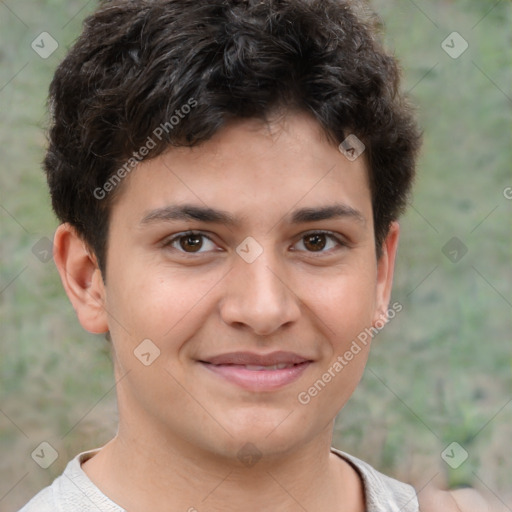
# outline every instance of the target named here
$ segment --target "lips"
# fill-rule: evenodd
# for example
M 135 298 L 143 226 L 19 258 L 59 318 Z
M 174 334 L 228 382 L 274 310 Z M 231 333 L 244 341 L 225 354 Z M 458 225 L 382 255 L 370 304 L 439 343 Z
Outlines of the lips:
M 294 353 L 281 351 L 267 354 L 259 354 L 247 352 L 236 352 L 219 355 L 199 361 L 206 369 L 231 383 L 250 391 L 271 391 L 276 390 L 291 383 L 300 377 L 304 371 L 313 361 Z
M 212 357 L 201 361 L 203 362 L 215 365 L 233 365 L 269 367 L 279 365 L 284 365 L 291 366 L 309 361 L 309 359 L 291 352 L 279 351 L 267 354 L 260 354 L 248 352 L 236 352 L 228 353 Z

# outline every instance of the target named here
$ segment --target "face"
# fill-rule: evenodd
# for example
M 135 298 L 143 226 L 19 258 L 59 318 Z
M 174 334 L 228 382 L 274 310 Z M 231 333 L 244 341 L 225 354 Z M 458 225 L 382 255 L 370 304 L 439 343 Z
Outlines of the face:
M 376 257 L 371 198 L 364 156 L 351 161 L 324 138 L 317 123 L 306 114 L 292 114 L 268 125 L 256 120 L 234 121 L 201 146 L 193 148 L 173 148 L 164 155 L 140 164 L 127 179 L 112 210 L 106 268 L 107 281 L 101 295 L 115 353 L 121 423 L 219 455 L 233 457 L 245 443 L 253 443 L 263 454 L 279 454 L 308 442 L 326 431 L 359 382 L 368 356 L 369 344 L 353 342 L 387 310 L 398 227 L 393 226 L 379 261 Z

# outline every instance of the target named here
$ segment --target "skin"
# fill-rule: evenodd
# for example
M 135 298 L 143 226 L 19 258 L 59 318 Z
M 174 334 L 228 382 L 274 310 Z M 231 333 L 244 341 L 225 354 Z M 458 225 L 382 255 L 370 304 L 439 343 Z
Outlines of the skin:
M 108 497 L 131 512 L 151 510 L 235 512 L 319 510 L 363 512 L 364 501 L 360 477 L 348 463 L 329 452 L 335 418 L 358 384 L 368 356 L 369 342 L 306 406 L 298 402 L 297 395 L 306 390 L 345 353 L 359 333 L 385 319 L 391 291 L 399 225 L 392 223 L 379 260 L 376 256 L 370 191 L 364 154 L 351 163 L 325 138 L 318 124 L 306 113 L 292 113 L 266 124 L 255 119 L 232 121 L 207 142 L 195 148 L 174 148 L 154 159 L 143 162 L 125 179 L 111 214 L 105 283 L 92 253 L 67 223 L 60 226 L 55 235 L 55 259 L 65 288 L 83 328 L 94 333 L 111 332 L 120 419 L 118 435 L 82 466 L 87 475 Z M 199 361 L 234 350 L 267 353 L 279 350 L 295 352 L 313 361 L 296 381 L 276 390 L 257 392 L 238 387 L 206 369 Z M 182 203 L 222 210 L 235 217 L 234 225 L 196 220 L 161 219 L 154 211 Z M 293 224 L 291 214 L 299 208 L 317 208 L 340 203 L 358 214 Z M 149 366 L 143 365 L 133 352 L 144 339 L 150 339 L 161 353 Z M 251 263 L 245 262 L 235 250 L 250 235 L 264 251 Z M 249 442 L 261 457 L 254 466 L 243 464 L 237 454 Z M 197 253 L 187 237 L 169 240 L 192 229 L 206 234 Z M 342 240 L 341 244 L 327 236 L 315 239 L 321 250 L 305 234 L 327 229 Z

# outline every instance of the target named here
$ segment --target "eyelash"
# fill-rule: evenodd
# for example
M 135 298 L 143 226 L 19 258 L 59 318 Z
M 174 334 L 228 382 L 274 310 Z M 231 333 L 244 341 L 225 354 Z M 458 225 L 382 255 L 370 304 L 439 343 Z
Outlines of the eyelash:
M 194 235 L 203 237 L 214 243 L 215 243 L 208 235 L 202 232 L 192 230 L 179 233 L 165 240 L 161 245 L 165 248 L 170 248 L 177 251 L 184 256 L 193 258 L 205 253 L 205 252 L 188 252 L 172 247 L 173 244 L 183 238 Z M 318 234 L 327 236 L 331 240 L 338 244 L 339 248 L 347 247 L 349 244 L 342 238 L 330 231 L 324 230 L 313 230 L 303 234 L 296 243 L 301 241 L 308 236 Z M 332 248 L 327 251 L 302 251 L 319 256 L 328 253 L 333 250 Z M 210 252 L 212 251 L 205 251 Z

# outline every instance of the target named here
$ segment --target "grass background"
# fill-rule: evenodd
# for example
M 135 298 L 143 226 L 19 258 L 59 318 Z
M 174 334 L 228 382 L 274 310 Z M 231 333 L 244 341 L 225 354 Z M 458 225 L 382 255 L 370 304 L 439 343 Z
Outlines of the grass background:
M 512 185 L 511 115 L 512 105 L 512 5 L 510 1 L 454 0 L 415 1 L 409 0 L 373 0 L 373 4 L 383 19 L 386 44 L 393 49 L 403 65 L 405 87 L 416 102 L 425 140 L 414 197 L 408 212 L 404 217 L 393 299 L 403 304 L 403 311 L 377 336 L 366 372 L 355 395 L 339 416 L 335 431 L 335 445 L 365 460 L 390 475 L 421 487 L 439 473 L 452 485 L 475 485 L 489 489 L 503 499 L 511 495 L 512 451 L 512 322 L 511 223 L 512 203 L 502 192 Z M 81 21 L 97 2 L 76 1 L 0 0 L 0 213 L 1 235 L 0 258 L 0 512 L 16 510 L 42 487 L 49 484 L 77 452 L 101 445 L 114 434 L 116 426 L 115 396 L 108 349 L 103 339 L 82 332 L 62 288 L 52 261 L 42 262 L 32 252 L 34 245 L 52 237 L 56 225 L 40 165 L 44 150 L 45 100 L 52 73 L 81 28 Z M 59 451 L 59 459 L 46 471 L 38 467 L 29 455 L 41 441 L 48 441 Z M 441 459 L 441 452 L 455 440 L 470 454 L 466 462 L 454 471 Z M 47 59 L 41 59 L 29 45 L 44 30 L 59 42 L 59 49 Z M 455 30 L 470 44 L 464 55 L 454 60 L 441 49 L 441 42 Z M 459 263 L 452 263 L 441 249 L 454 236 L 468 249 Z

